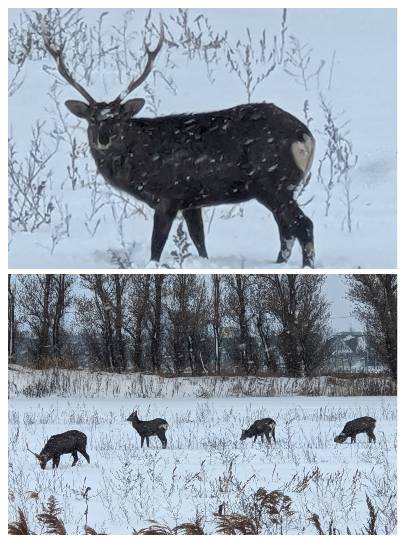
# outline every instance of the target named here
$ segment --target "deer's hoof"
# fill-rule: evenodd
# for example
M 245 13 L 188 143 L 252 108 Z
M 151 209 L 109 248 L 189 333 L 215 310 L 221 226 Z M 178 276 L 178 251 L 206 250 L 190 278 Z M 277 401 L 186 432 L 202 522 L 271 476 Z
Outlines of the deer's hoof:
M 155 269 L 162 268 L 162 266 L 160 262 L 158 261 L 151 260 L 146 266 L 145 268 L 148 269 Z

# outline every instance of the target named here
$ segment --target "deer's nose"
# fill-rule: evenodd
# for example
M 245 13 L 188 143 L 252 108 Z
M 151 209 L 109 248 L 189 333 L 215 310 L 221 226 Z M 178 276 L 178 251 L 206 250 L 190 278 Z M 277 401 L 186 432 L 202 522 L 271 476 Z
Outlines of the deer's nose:
M 105 124 L 101 124 L 99 128 L 98 135 L 98 141 L 100 145 L 105 146 L 109 144 L 110 140 L 110 131 L 109 127 L 104 125 Z

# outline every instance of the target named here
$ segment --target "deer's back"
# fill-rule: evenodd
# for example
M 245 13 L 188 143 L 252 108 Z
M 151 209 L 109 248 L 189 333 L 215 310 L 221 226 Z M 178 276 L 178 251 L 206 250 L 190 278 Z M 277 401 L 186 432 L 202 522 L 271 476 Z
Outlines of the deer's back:
M 364 432 L 370 429 L 374 429 L 376 424 L 376 420 L 372 417 L 364 416 L 366 417 L 361 417 L 346 423 L 342 431 L 349 434 L 354 434 Z
M 266 188 L 271 190 L 271 172 L 277 169 L 277 178 L 281 175 L 289 176 L 289 167 L 295 167 L 291 155 L 291 146 L 294 141 L 303 140 L 304 133 L 311 135 L 307 127 L 293 116 L 272 104 L 263 103 L 243 105 L 215 112 L 165 116 L 154 118 L 135 118 L 120 126 L 121 132 L 107 152 L 91 149 L 100 172 L 114 186 L 130 193 L 155 208 L 163 196 L 178 200 L 180 208 L 208 206 L 219 203 L 226 193 L 226 202 L 241 202 L 255 197 L 255 182 L 262 179 L 266 184 Z M 274 190 L 279 185 L 275 180 Z
M 139 434 L 145 436 L 154 434 L 158 431 L 165 430 L 167 429 L 168 425 L 167 421 L 161 418 L 151 420 L 147 421 L 132 422 L 133 426 Z
M 259 433 L 271 428 L 275 426 L 275 422 L 273 419 L 269 418 L 265 418 L 257 420 L 252 424 L 252 425 L 250 429 Z
M 80 448 L 85 447 L 87 442 L 87 438 L 84 433 L 77 430 L 69 430 L 69 431 L 59 434 L 54 435 L 49 438 L 42 451 L 43 452 L 53 453 L 62 452 L 68 453 L 78 447 Z

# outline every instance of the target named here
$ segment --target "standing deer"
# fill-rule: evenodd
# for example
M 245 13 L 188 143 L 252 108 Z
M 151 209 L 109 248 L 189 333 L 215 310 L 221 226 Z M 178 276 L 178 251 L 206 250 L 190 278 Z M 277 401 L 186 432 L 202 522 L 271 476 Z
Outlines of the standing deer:
M 140 420 L 137 414 L 137 411 L 134 411 L 126 420 L 131 422 L 134 429 L 137 431 L 141 438 L 141 449 L 146 438 L 147 447 L 149 447 L 149 438 L 153 436 L 157 436 L 160 440 L 164 449 L 167 447 L 167 439 L 165 434 L 168 427 L 167 421 L 161 418 L 157 418 L 149 421 L 144 421 Z
M 202 207 L 231 203 L 239 203 L 255 199 L 272 212 L 278 226 L 281 246 L 276 262 L 283 263 L 288 262 L 296 237 L 301 245 L 304 266 L 314 267 L 313 223 L 298 206 L 295 197 L 301 186 L 309 181 L 315 146 L 315 139 L 307 127 L 295 117 L 271 103 L 245 104 L 214 112 L 171 115 L 152 118 L 135 117 L 145 105 L 145 99 L 136 98 L 125 101 L 129 94 L 143 83 L 151 72 L 154 62 L 164 43 L 163 23 L 161 18 L 160 37 L 156 48 L 152 51 L 146 46 L 147 60 L 144 72 L 111 102 L 98 102 L 75 80 L 64 63 L 63 48 L 58 49 L 53 46 L 43 24 L 43 38 L 45 47 L 56 62 L 59 74 L 84 97 L 87 103 L 70 100 L 65 103 L 70 112 L 88 122 L 88 136 L 91 153 L 102 176 L 113 186 L 149 205 L 155 211 L 151 247 L 151 262 L 157 266 L 177 212 L 181 211 L 200 257 L 207 258 L 202 215 Z
M 87 437 L 84 433 L 76 430 L 71 430 L 60 434 L 54 435 L 49 438 L 41 452 L 38 454 L 29 449 L 28 444 L 27 445 L 27 450 L 33 454 L 38 460 L 41 468 L 45 469 L 48 461 L 52 459 L 52 468 L 58 468 L 61 455 L 71 453 L 73 458 L 72 466 L 75 466 L 78 460 L 78 452 L 84 456 L 88 463 L 90 463 L 90 458 L 86 451 Z
M 257 437 L 260 436 L 261 438 L 261 442 L 264 442 L 264 435 L 266 438 L 268 443 L 271 444 L 271 436 L 273 439 L 274 443 L 276 443 L 275 434 L 275 429 L 276 423 L 273 419 L 269 418 L 264 418 L 255 421 L 247 430 L 242 430 L 242 432 L 240 440 L 244 440 L 248 438 L 254 437 L 254 442 L 256 442 Z
M 356 442 L 356 436 L 361 433 L 366 433 L 368 437 L 368 443 L 376 442 L 376 438 L 374 434 L 374 430 L 376 425 L 376 420 L 371 417 L 365 416 L 353 420 L 346 423 L 342 431 L 339 435 L 334 438 L 334 442 L 339 443 L 344 443 L 349 436 L 351 439 L 351 443 Z

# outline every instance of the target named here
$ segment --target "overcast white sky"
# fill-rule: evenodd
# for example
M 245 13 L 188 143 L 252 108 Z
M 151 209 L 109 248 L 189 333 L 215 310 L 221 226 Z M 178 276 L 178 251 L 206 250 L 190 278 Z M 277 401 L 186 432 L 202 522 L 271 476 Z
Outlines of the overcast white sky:
M 344 276 L 340 275 L 328 275 L 325 282 L 325 291 L 327 298 L 331 304 L 330 309 L 332 319 L 331 324 L 332 328 L 339 331 L 348 330 L 363 330 L 358 320 L 352 316 L 353 304 L 345 298 L 347 286 L 346 285 Z

